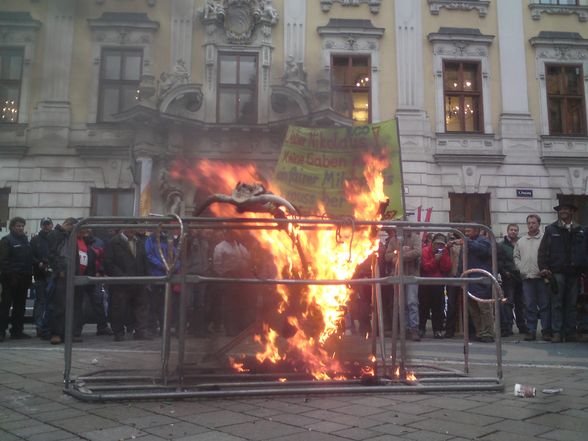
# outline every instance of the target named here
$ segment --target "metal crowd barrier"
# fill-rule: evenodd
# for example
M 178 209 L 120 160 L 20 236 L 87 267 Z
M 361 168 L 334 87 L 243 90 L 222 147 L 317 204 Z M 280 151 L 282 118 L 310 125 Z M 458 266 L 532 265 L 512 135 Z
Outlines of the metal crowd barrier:
M 285 230 L 289 223 L 302 230 L 333 228 L 390 228 L 395 230 L 399 243 L 398 274 L 380 277 L 375 252 L 372 261 L 372 277 L 347 280 L 228 278 L 189 274 L 184 264 L 179 274 L 172 274 L 173 264 L 167 259 L 168 274 L 160 277 L 92 277 L 75 275 L 76 240 L 69 240 L 67 253 L 65 347 L 64 392 L 84 401 L 193 398 L 273 395 L 407 392 L 503 390 L 500 321 L 500 304 L 503 299 L 502 291 L 495 275 L 497 271 L 497 250 L 495 238 L 489 228 L 480 224 L 392 222 L 388 221 L 351 221 L 347 219 L 315 219 L 221 218 L 163 216 L 159 217 L 101 217 L 85 218 L 75 225 L 70 237 L 75 238 L 80 229 L 128 229 L 153 231 L 181 229 L 180 237 L 184 239 L 187 230 L 239 229 L 244 230 L 278 229 Z M 250 374 L 231 371 L 221 366 L 214 367 L 186 363 L 186 303 L 189 285 L 216 284 L 225 282 L 255 285 L 372 285 L 372 331 L 369 341 L 371 354 L 376 356 L 373 377 L 347 380 L 318 381 L 303 373 L 289 372 Z M 75 286 L 97 284 L 142 284 L 165 285 L 164 320 L 158 370 L 125 368 L 100 370 L 78 376 L 72 376 L 73 305 Z M 410 364 L 407 353 L 405 329 L 405 284 L 462 286 L 463 352 L 463 370 L 448 369 L 426 364 Z M 492 247 L 492 273 L 479 269 L 466 270 L 460 277 L 436 278 L 404 275 L 402 246 L 407 232 L 451 232 L 459 238 L 466 239 L 462 231 L 466 226 L 485 230 Z M 468 298 L 478 302 L 491 302 L 494 306 L 494 323 L 496 358 L 496 375 L 489 377 L 471 377 L 469 359 Z M 170 368 L 172 340 L 169 320 L 172 284 L 179 284 L 179 325 L 177 331 L 177 348 L 174 369 Z M 393 331 L 390 340 L 384 338 L 381 285 L 394 285 Z M 222 357 L 244 341 L 251 329 L 246 330 L 210 355 L 212 359 Z M 478 299 L 467 291 L 467 283 L 492 285 L 492 299 Z M 187 248 L 179 244 L 180 261 L 187 262 Z M 463 267 L 467 268 L 468 252 L 463 246 Z M 468 277 L 473 273 L 480 273 L 479 277 Z M 167 261 L 159 246 L 160 256 Z M 409 373 L 414 373 L 417 378 L 409 378 Z

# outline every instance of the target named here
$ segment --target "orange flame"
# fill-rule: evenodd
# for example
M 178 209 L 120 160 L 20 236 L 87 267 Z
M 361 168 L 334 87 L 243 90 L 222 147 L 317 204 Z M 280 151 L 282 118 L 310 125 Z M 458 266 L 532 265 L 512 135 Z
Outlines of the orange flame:
M 304 369 L 317 379 L 341 379 L 342 365 L 324 347 L 331 337 L 340 335 L 347 302 L 352 291 L 346 285 L 309 285 L 302 288 L 278 285 L 276 289 L 280 300 L 276 313 L 285 316 L 287 324 L 291 329 L 287 336 L 279 337 L 279 329 L 263 324 L 263 335 L 255 335 L 254 340 L 263 348 L 255 355 L 258 361 L 276 363 L 285 360 L 287 353 L 303 361 Z M 302 231 L 294 224 L 290 224 L 286 230 L 262 229 L 251 233 L 254 241 L 265 253 L 264 263 L 273 265 L 272 271 L 275 275 L 293 279 L 302 278 L 322 280 L 350 280 L 358 266 L 377 250 L 377 237 L 368 229 L 356 229 L 351 222 L 348 227 Z M 187 180 L 198 188 L 205 188 L 213 193 L 230 194 L 239 182 L 253 183 L 263 180 L 253 165 L 234 165 L 204 160 L 193 166 L 178 163 L 170 176 Z M 363 180 L 345 183 L 346 196 L 354 208 L 354 218 L 362 220 L 377 220 L 381 202 L 385 200 L 382 171 L 388 166 L 388 162 L 366 154 L 363 158 L 365 164 Z M 234 207 L 228 204 L 217 204 L 210 207 L 214 215 L 223 217 L 235 215 Z M 246 213 L 239 216 L 264 217 L 261 213 Z M 299 257 L 298 248 L 304 249 L 305 262 Z M 263 181 L 264 188 L 271 191 L 269 184 Z M 324 212 L 323 207 L 318 207 L 319 212 Z
M 407 381 L 414 382 L 418 381 L 416 376 L 413 372 L 408 372 L 406 376 Z
M 233 357 L 229 357 L 229 362 L 232 368 L 233 367 L 234 368 L 236 372 L 249 372 L 249 369 L 244 368 L 244 363 L 242 362 L 237 362 Z

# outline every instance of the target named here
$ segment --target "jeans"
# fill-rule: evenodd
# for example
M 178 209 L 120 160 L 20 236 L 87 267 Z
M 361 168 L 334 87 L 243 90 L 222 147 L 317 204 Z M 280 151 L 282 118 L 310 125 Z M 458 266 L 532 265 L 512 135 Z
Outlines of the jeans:
M 550 294 L 545 282 L 542 278 L 535 278 L 533 279 L 527 279 L 523 280 L 523 293 L 525 305 L 526 320 L 529 333 L 535 333 L 537 329 L 537 325 L 539 318 L 541 321 L 542 334 L 551 333 L 552 324 L 551 321 Z
M 404 286 L 405 298 L 405 308 L 407 320 L 407 325 L 408 329 L 413 330 L 418 330 L 419 326 L 419 309 L 418 288 L 418 284 L 408 284 Z
M 573 336 L 576 334 L 577 314 L 578 278 L 576 275 L 569 275 L 558 273 L 552 274 L 557 282 L 558 289 L 556 294 L 552 295 L 552 302 L 551 307 L 553 332 L 561 334 L 563 336 Z

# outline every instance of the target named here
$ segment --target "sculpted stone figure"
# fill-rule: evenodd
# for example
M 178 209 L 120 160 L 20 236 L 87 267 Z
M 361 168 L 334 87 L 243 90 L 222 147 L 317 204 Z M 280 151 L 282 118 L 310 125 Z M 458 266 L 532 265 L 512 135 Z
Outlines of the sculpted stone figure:
M 163 95 L 172 88 L 177 85 L 189 83 L 191 75 L 186 66 L 184 61 L 179 59 L 174 67 L 174 71 L 171 73 L 162 72 L 160 76 L 160 89 L 159 94 Z

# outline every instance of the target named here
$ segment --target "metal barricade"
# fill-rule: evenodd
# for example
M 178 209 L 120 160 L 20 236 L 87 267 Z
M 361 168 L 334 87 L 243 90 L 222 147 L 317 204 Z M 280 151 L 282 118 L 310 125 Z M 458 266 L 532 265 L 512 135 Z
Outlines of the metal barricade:
M 501 288 L 494 275 L 481 269 L 470 269 L 458 277 L 439 278 L 406 276 L 403 269 L 403 243 L 406 233 L 427 231 L 450 232 L 465 240 L 462 228 L 473 227 L 486 231 L 491 244 L 493 273 L 497 271 L 497 249 L 493 234 L 486 226 L 477 224 L 393 222 L 385 221 L 352 221 L 345 219 L 216 218 L 164 216 L 135 218 L 85 218 L 75 225 L 70 237 L 75 237 L 79 229 L 127 229 L 157 231 L 181 228 L 180 238 L 184 239 L 188 230 L 217 230 L 234 229 L 251 231 L 272 229 L 285 230 L 292 225 L 301 230 L 338 228 L 395 229 L 400 244 L 397 274 L 380 277 L 375 252 L 372 258 L 372 277 L 347 280 L 228 278 L 189 274 L 183 264 L 179 274 L 173 274 L 174 262 L 167 261 L 159 246 L 160 254 L 167 267 L 167 275 L 159 277 L 92 277 L 75 275 L 76 240 L 68 242 L 68 269 L 66 275 L 66 310 L 64 392 L 85 401 L 144 399 L 160 399 L 270 395 L 387 392 L 463 391 L 481 390 L 496 391 L 503 390 L 500 327 L 500 303 L 503 297 Z M 369 378 L 360 378 L 318 381 L 301 372 L 239 373 L 220 365 L 201 363 L 205 359 L 213 360 L 221 358 L 244 341 L 253 330 L 248 329 L 221 347 L 217 347 L 195 363 L 186 362 L 186 302 L 190 285 L 228 283 L 255 285 L 372 285 L 372 330 L 370 340 L 374 372 Z M 72 376 L 73 301 L 75 287 L 94 283 L 113 284 L 145 284 L 165 285 L 164 321 L 157 369 L 134 369 L 127 366 Z M 407 354 L 404 312 L 404 288 L 409 283 L 423 285 L 432 284 L 462 287 L 463 326 L 463 370 L 457 370 L 426 364 L 411 364 Z M 496 377 L 474 377 L 470 375 L 468 319 L 468 298 L 478 302 L 491 302 L 494 306 L 494 322 L 496 357 Z M 384 334 L 381 285 L 395 285 L 392 337 L 386 341 Z M 180 286 L 178 338 L 172 342 L 169 319 L 172 283 Z M 492 299 L 479 299 L 467 292 L 467 283 L 492 285 Z M 180 243 L 180 262 L 187 262 L 187 248 Z M 463 267 L 467 268 L 468 252 L 463 246 Z M 467 277 L 473 273 L 481 273 L 481 277 Z M 173 342 L 176 356 L 171 360 Z

